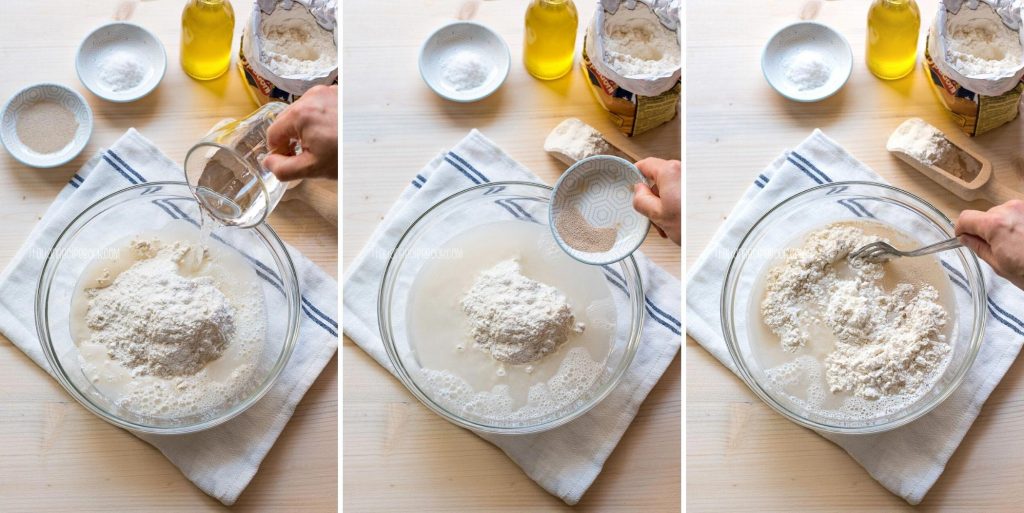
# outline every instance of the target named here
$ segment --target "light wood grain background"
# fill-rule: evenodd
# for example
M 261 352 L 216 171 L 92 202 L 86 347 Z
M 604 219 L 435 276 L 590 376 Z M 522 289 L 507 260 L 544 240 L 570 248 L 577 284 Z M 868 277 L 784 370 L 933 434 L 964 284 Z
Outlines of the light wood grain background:
M 434 95 L 421 80 L 417 68 L 418 47 L 433 30 L 454 18 L 461 0 L 410 0 L 399 2 L 346 2 L 344 13 L 343 76 L 344 123 L 343 258 L 349 263 L 363 247 L 376 226 L 415 173 L 440 152 L 456 143 L 472 128 L 477 128 L 550 184 L 565 168 L 543 151 L 543 141 L 549 131 L 565 117 L 577 117 L 598 128 L 617 143 L 644 156 L 680 157 L 680 122 L 630 140 L 614 132 L 611 124 L 592 96 L 578 67 L 562 79 L 545 83 L 529 77 L 521 63 L 524 2 L 482 2 L 476 18 L 501 34 L 510 46 L 513 67 L 505 85 L 489 99 L 466 105 L 447 102 Z M 400 383 L 346 338 L 343 345 L 344 379 L 343 506 L 349 511 L 548 511 L 570 509 L 531 481 L 499 449 L 436 416 L 409 394 Z M 577 509 L 583 511 L 678 511 L 680 503 L 680 360 L 678 356 L 641 408 L 638 417 Z M 680 249 L 652 233 L 642 250 L 674 275 L 680 275 Z M 592 2 L 578 2 L 582 30 L 591 17 Z
M 136 10 L 131 20 L 153 31 L 167 48 L 169 70 L 161 86 L 147 98 L 128 105 L 110 104 L 90 94 L 76 79 L 74 57 L 79 42 L 89 31 L 112 18 L 120 2 L 116 0 L 48 0 L 44 2 L 0 2 L 0 101 L 4 101 L 24 86 L 43 81 L 61 82 L 83 93 L 97 117 L 94 135 L 81 157 L 61 168 L 46 170 L 28 169 L 0 150 L 0 227 L 0 265 L 6 266 L 55 195 L 89 156 L 110 145 L 130 127 L 135 127 L 173 159 L 181 163 L 188 148 L 221 118 L 245 116 L 254 108 L 235 69 L 219 79 L 206 83 L 193 82 L 179 67 L 180 12 L 185 2 L 165 1 L 135 2 Z M 126 432 L 109 425 L 82 408 L 8 340 L 0 336 L 0 511 L 111 511 L 123 508 L 139 511 L 204 511 L 225 509 L 193 485 L 155 449 Z M 285 510 L 328 511 L 337 508 L 337 431 L 337 362 L 334 358 L 299 405 L 293 418 L 233 510 Z M 334 277 L 337 273 L 337 232 L 302 203 L 283 203 L 269 219 L 283 239 L 304 253 Z M 240 31 L 252 2 L 236 1 L 236 33 Z
M 886 138 L 907 117 L 918 116 L 956 137 L 956 129 L 933 94 L 920 67 L 904 79 L 888 83 L 872 77 L 863 61 L 868 1 L 824 1 L 818 19 L 837 28 L 851 43 L 855 60 L 851 81 L 835 96 L 817 104 L 796 104 L 777 95 L 763 79 L 759 65 L 761 48 L 776 30 L 797 19 L 805 0 L 736 0 L 727 2 L 687 2 L 685 17 L 688 21 L 687 214 L 687 263 L 695 261 L 756 174 L 785 149 L 795 146 L 817 126 L 893 184 L 920 195 L 954 218 L 965 207 L 988 208 L 984 203 L 966 204 L 885 152 Z M 687 504 L 693 511 L 898 511 L 914 509 L 876 483 L 842 449 L 779 416 L 755 398 L 742 382 L 688 337 L 686 347 L 687 403 Z M 1024 502 L 1024 367 L 1016 363 L 985 405 L 979 418 L 917 511 L 1020 511 Z M 991 159 L 1000 177 L 1020 190 L 1017 174 L 1023 122 L 1019 120 L 968 142 Z M 919 0 L 924 31 L 933 19 L 937 3 L 932 0 Z

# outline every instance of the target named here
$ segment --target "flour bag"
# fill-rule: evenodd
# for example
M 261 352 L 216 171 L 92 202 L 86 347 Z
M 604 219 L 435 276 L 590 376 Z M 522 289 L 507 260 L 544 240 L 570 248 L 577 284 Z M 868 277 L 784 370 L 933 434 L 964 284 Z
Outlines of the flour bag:
M 238 65 L 254 101 L 260 105 L 273 101 L 292 102 L 316 85 L 332 85 L 338 83 L 337 0 L 255 0 L 251 16 L 243 31 Z
M 943 0 L 926 39 L 924 67 L 933 90 L 961 129 L 971 136 L 982 134 L 1010 122 L 1018 116 L 1024 72 L 1024 41 L 1021 37 L 1021 6 L 1019 0 Z
M 681 78 L 679 28 L 679 0 L 601 0 L 585 35 L 581 65 L 596 98 L 609 113 L 620 131 L 629 136 L 638 135 L 670 121 L 677 116 L 680 100 Z

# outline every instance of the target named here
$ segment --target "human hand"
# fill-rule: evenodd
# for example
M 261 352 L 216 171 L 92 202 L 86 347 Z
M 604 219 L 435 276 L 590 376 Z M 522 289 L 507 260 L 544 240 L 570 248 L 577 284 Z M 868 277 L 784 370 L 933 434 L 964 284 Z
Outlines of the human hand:
M 996 273 L 1009 281 L 1019 288 L 1024 289 L 1024 201 L 1013 200 L 992 208 L 986 212 L 966 210 L 961 213 L 955 225 L 955 233 L 964 244 L 972 250 L 983 260 L 993 267 Z
M 676 160 L 671 161 L 655 158 L 646 158 L 636 163 L 637 167 L 645 177 L 655 184 L 652 188 L 642 182 L 635 185 L 633 203 L 635 210 L 649 218 L 661 236 L 668 238 L 677 245 L 681 245 L 681 162 Z
M 280 180 L 285 181 L 306 178 L 317 177 L 338 179 L 338 125 L 337 86 L 315 86 L 289 107 L 272 123 L 267 132 L 267 143 L 271 151 L 262 163 Z M 298 141 L 301 147 L 299 155 L 293 152 L 293 141 Z

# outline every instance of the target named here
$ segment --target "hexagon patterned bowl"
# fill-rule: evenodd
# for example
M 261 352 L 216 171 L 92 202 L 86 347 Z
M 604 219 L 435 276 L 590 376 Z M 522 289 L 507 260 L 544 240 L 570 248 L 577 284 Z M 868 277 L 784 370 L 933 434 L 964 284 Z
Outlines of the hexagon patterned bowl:
M 556 241 L 564 251 L 577 260 L 588 264 L 603 265 L 619 261 L 633 253 L 643 241 L 650 227 L 649 219 L 633 209 L 633 189 L 636 183 L 646 183 L 644 177 L 634 165 L 622 158 L 606 155 L 599 155 L 582 159 L 566 171 L 556 184 L 549 213 L 549 223 Z M 616 228 L 616 239 L 612 248 L 606 251 L 594 252 L 576 248 L 567 243 L 558 229 L 555 221 L 560 212 L 574 207 L 587 223 L 596 228 L 611 227 Z

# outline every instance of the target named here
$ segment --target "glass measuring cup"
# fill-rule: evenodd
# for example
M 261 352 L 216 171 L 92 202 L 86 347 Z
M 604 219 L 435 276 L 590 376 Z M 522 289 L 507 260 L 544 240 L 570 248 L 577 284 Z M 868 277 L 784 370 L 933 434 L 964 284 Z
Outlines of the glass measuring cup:
M 263 164 L 263 160 L 271 152 L 267 145 L 267 130 L 273 122 L 288 106 L 280 102 L 270 102 L 243 119 L 225 121 L 218 125 L 200 141 L 189 150 L 184 163 L 186 179 L 203 209 L 221 223 L 228 226 L 247 228 L 261 224 L 280 201 L 287 188 L 287 184 L 278 180 Z

